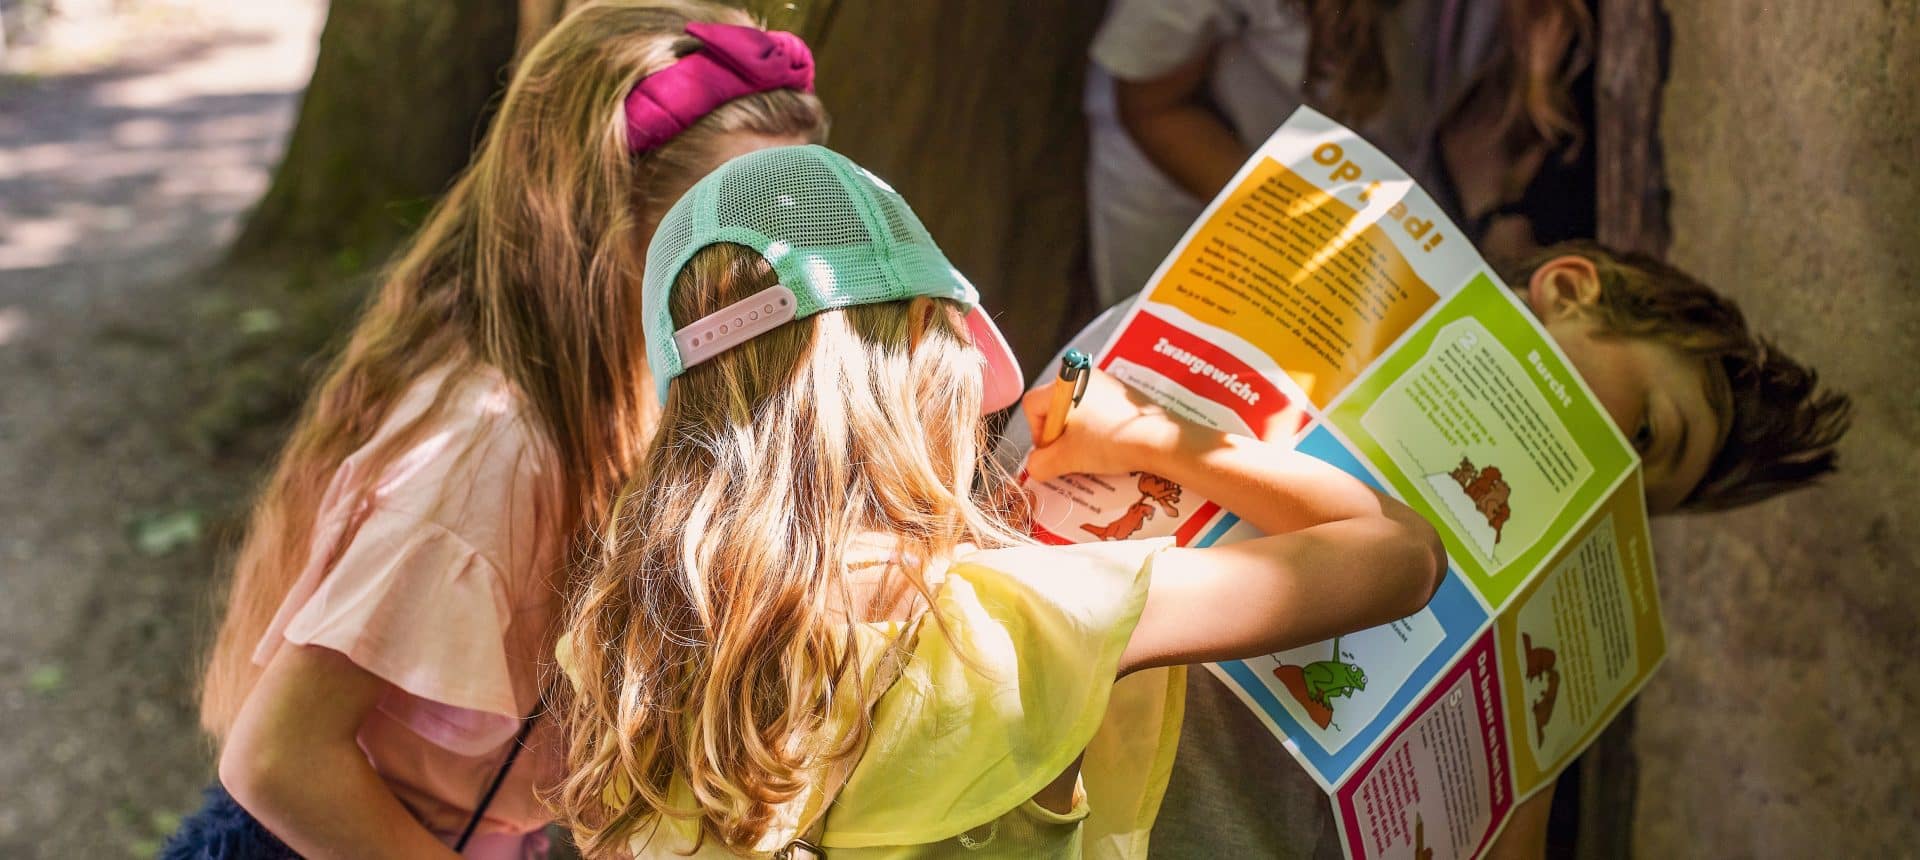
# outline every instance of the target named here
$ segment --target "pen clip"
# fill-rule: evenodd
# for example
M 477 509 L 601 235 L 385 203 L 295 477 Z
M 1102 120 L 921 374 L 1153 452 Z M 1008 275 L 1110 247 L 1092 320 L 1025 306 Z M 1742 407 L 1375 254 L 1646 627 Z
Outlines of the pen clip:
M 1060 380 L 1075 383 L 1071 400 L 1074 405 L 1078 406 L 1084 395 L 1090 379 L 1091 359 L 1086 353 L 1076 349 L 1070 349 L 1063 355 L 1059 376 Z

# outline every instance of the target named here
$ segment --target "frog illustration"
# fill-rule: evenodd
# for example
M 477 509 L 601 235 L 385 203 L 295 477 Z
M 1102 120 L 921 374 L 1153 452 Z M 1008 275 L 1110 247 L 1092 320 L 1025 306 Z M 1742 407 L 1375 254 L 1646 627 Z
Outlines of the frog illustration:
M 1330 698 L 1349 697 L 1355 692 L 1366 688 L 1366 677 L 1364 672 L 1358 665 L 1331 660 L 1311 663 L 1303 667 L 1309 698 L 1322 705 L 1331 708 Z
M 1324 707 L 1332 708 L 1331 698 L 1351 697 L 1353 693 L 1366 688 L 1366 676 L 1363 669 L 1356 664 L 1344 662 L 1339 659 L 1338 638 L 1334 642 L 1334 659 L 1309 663 L 1302 668 L 1308 698 Z

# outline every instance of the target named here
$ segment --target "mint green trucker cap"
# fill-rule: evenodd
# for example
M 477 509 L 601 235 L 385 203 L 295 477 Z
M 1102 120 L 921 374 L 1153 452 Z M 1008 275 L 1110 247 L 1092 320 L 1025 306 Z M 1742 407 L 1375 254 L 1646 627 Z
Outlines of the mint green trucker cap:
M 785 323 L 828 310 L 928 296 L 955 301 L 967 309 L 967 327 L 983 359 L 984 412 L 998 411 L 1020 400 L 1024 382 L 1016 359 L 994 323 L 980 307 L 978 291 L 946 258 L 902 197 L 878 177 L 838 153 L 814 144 L 760 150 L 731 159 L 695 184 L 664 216 L 650 244 L 643 282 L 643 320 L 647 354 L 662 403 L 666 400 L 669 382 L 689 368 Z M 779 284 L 675 331 L 668 295 L 683 268 L 697 251 L 716 243 L 738 243 L 764 256 L 778 276 Z

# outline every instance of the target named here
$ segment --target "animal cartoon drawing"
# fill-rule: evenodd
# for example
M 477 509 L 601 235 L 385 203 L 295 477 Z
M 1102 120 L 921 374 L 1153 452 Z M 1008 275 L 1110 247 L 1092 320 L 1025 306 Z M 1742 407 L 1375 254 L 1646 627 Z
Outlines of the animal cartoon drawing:
M 1463 456 L 1461 462 L 1455 469 L 1447 474 L 1464 489 L 1468 484 L 1474 480 L 1477 474 L 1477 469 L 1468 457 Z
M 1131 504 L 1121 516 L 1108 523 L 1101 525 L 1086 523 L 1080 525 L 1081 529 L 1103 541 L 1126 539 L 1141 530 L 1154 515 L 1152 506 L 1141 500 Z
M 1311 663 L 1302 668 L 1309 699 L 1329 708 L 1334 706 L 1329 700 L 1333 698 L 1351 697 L 1352 693 L 1366 689 L 1366 676 L 1362 667 L 1336 659 Z
M 1522 640 L 1526 669 L 1525 675 L 1528 680 L 1545 680 L 1546 688 L 1540 697 L 1532 703 L 1531 709 L 1536 730 L 1536 740 L 1539 745 L 1545 745 L 1544 730 L 1553 712 L 1560 683 L 1560 676 L 1555 666 L 1557 660 L 1556 653 L 1548 648 L 1534 646 L 1530 635 L 1522 632 Z
M 1162 477 L 1147 472 L 1132 472 L 1138 479 L 1136 486 L 1141 498 L 1131 504 L 1121 516 L 1103 525 L 1084 523 L 1078 527 L 1101 540 L 1123 540 L 1139 532 L 1154 515 L 1155 504 L 1170 517 L 1179 515 L 1178 503 L 1183 492 L 1180 485 Z
M 1501 472 L 1498 466 L 1488 466 L 1481 470 L 1463 486 L 1463 490 L 1477 502 L 1499 493 L 1502 501 L 1506 498 L 1506 486 Z
M 1511 509 L 1508 503 L 1511 495 L 1510 487 L 1499 475 L 1496 467 L 1489 467 L 1486 471 L 1494 474 L 1494 480 L 1478 495 L 1473 495 L 1473 489 L 1468 490 L 1470 498 L 1474 500 L 1476 508 L 1486 518 L 1489 525 L 1495 532 L 1495 540 L 1497 544 L 1504 523 L 1510 518 Z
M 1309 717 L 1323 729 L 1331 724 L 1335 708 L 1334 699 L 1349 698 L 1356 692 L 1366 689 L 1367 678 L 1363 669 L 1355 663 L 1343 661 L 1339 649 L 1339 638 L 1333 641 L 1333 659 L 1313 662 L 1303 666 L 1283 664 L 1274 668 L 1274 674 L 1308 713 Z
M 1557 657 L 1553 650 L 1543 647 L 1535 647 L 1529 634 L 1522 632 L 1522 642 L 1526 657 L 1526 677 L 1530 680 L 1536 680 L 1546 673 L 1554 671 Z
M 1168 516 L 1179 516 L 1179 511 L 1175 503 L 1180 501 L 1182 490 L 1180 485 L 1160 476 L 1144 472 L 1133 472 L 1129 475 L 1138 476 L 1137 489 L 1141 492 L 1143 501 L 1150 500 L 1157 503 Z
M 1496 465 L 1478 468 L 1464 455 L 1460 464 L 1448 474 L 1461 488 L 1494 531 L 1494 542 L 1498 543 L 1505 523 L 1511 518 L 1510 500 L 1511 488 Z

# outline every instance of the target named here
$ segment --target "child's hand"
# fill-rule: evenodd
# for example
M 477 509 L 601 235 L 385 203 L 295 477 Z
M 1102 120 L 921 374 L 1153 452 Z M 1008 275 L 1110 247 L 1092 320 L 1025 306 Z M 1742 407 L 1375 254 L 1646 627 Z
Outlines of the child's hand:
M 1033 478 L 1044 480 L 1068 473 L 1115 474 L 1153 467 L 1173 446 L 1178 433 L 1177 420 L 1159 406 L 1102 371 L 1092 370 L 1081 402 L 1072 408 L 1061 436 L 1043 447 L 1039 444 L 1052 402 L 1051 386 L 1043 386 L 1025 395 L 1023 406 L 1036 446 L 1029 458 L 1027 469 Z

